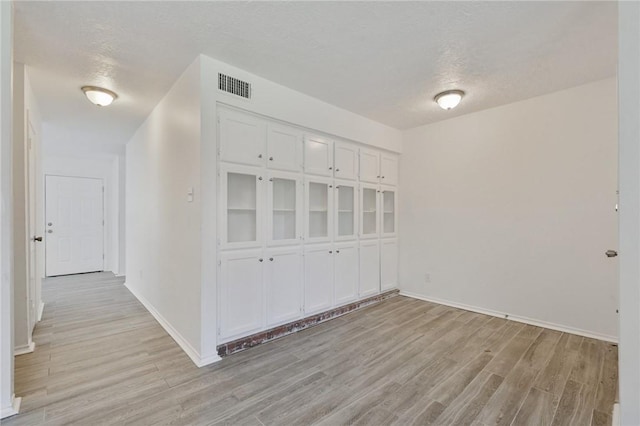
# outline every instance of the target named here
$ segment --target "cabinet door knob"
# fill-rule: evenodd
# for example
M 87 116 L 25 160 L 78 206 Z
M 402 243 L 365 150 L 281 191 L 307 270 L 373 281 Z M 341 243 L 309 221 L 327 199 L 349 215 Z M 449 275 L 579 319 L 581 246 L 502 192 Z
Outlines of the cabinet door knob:
M 386 176 L 382 176 L 382 179 L 386 178 L 384 177 Z
M 335 252 L 339 254 L 341 252 L 339 250 L 335 250 L 337 251 Z
M 259 153 L 258 158 L 262 159 L 260 158 L 263 158 L 263 156 L 264 155 L 260 154 Z
M 329 251 L 330 254 L 334 253 L 332 252 L 334 251 Z
M 275 258 L 271 257 L 270 256 L 269 261 L 273 261 L 274 259 Z
M 341 170 L 338 168 L 337 167 L 335 171 L 338 172 Z
M 333 168 L 334 167 L 329 167 L 329 170 L 332 170 Z
M 329 188 L 332 188 L 334 186 L 330 185 L 329 184 Z
M 260 261 L 258 262 L 263 262 L 264 259 L 262 258 L 257 259 Z
M 259 175 L 258 180 L 262 181 L 263 179 L 261 175 L 260 177 Z
M 269 157 L 269 160 L 272 161 L 273 161 L 273 157 Z
M 379 174 L 377 177 L 378 178 L 380 178 Z

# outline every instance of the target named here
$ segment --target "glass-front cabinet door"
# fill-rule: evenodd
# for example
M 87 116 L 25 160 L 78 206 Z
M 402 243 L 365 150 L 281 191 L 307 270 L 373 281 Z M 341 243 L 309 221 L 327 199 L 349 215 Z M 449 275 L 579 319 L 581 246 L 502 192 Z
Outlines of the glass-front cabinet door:
M 396 235 L 397 231 L 397 201 L 396 190 L 393 188 L 382 187 L 381 191 L 382 203 L 382 235 L 385 237 L 392 237 Z
M 360 207 L 361 211 L 360 234 L 360 238 L 374 238 L 378 236 L 378 225 L 379 221 L 378 210 L 378 195 L 379 191 L 377 186 L 371 185 L 361 184 L 360 193 Z
M 335 226 L 335 240 L 354 240 L 357 236 L 357 186 L 353 183 L 336 181 L 334 193 L 335 195 L 335 216 L 334 220 Z
M 223 248 L 239 248 L 260 246 L 262 233 L 261 225 L 262 215 L 262 196 L 264 181 L 262 172 L 252 168 L 235 166 L 221 168 L 221 181 L 220 185 L 222 198 L 220 219 L 222 235 L 220 241 Z
M 301 229 L 301 210 L 300 206 L 302 205 L 301 180 L 298 175 L 293 174 L 273 172 L 269 174 L 268 184 L 267 203 L 268 212 L 267 227 L 268 243 L 270 245 L 293 244 L 300 243 Z
M 307 242 L 327 242 L 331 240 L 330 232 L 332 223 L 332 205 L 333 185 L 331 179 L 308 179 L 305 181 L 306 221 L 306 231 L 305 238 Z

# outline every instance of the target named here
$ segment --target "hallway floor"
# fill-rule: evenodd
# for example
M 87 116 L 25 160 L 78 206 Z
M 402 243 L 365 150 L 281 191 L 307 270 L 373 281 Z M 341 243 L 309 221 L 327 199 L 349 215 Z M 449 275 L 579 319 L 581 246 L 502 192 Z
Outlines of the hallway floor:
M 211 366 L 198 369 L 172 339 L 112 273 L 101 273 L 47 279 L 43 285 L 45 313 L 35 332 L 36 352 L 16 357 L 16 395 L 23 397 L 20 415 L 1 421 L 3 425 L 72 424 L 167 424 L 300 425 L 316 423 L 327 425 L 351 424 L 516 425 L 609 425 L 617 384 L 617 347 L 607 343 L 399 296 L 304 331 L 231 356 Z

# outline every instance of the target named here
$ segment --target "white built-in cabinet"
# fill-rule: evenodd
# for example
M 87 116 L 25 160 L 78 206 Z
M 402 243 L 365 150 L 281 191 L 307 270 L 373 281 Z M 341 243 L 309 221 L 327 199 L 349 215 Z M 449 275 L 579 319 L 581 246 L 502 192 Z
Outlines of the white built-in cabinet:
M 398 263 L 397 228 L 397 155 L 311 132 L 301 128 L 222 106 L 219 111 L 218 172 L 218 313 L 219 319 L 218 342 L 222 343 L 372 296 L 397 287 Z

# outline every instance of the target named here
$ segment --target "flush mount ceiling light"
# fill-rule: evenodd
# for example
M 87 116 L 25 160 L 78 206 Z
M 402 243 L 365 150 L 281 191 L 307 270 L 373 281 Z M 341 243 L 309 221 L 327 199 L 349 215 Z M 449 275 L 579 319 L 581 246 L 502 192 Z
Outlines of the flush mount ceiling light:
M 445 110 L 449 110 L 455 108 L 460 102 L 465 93 L 460 90 L 450 90 L 439 93 L 435 96 L 434 100 L 441 108 Z
M 89 101 L 98 106 L 108 106 L 118 97 L 117 94 L 110 90 L 94 86 L 83 86 L 81 89 L 89 100 Z

